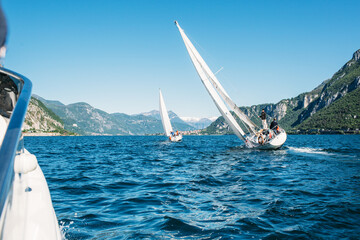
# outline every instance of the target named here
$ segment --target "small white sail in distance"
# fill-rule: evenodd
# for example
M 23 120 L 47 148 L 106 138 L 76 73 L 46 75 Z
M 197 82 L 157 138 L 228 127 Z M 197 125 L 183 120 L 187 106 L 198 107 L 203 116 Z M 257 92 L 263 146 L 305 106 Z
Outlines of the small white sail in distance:
M 173 131 L 171 124 L 166 107 L 162 94 L 161 90 L 159 88 L 159 102 L 160 114 L 164 130 L 166 136 L 169 137 Z

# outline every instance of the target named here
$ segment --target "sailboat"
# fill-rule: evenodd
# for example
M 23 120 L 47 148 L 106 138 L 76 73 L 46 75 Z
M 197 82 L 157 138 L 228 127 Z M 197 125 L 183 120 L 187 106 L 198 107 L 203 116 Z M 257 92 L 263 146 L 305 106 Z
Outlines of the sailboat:
M 161 90 L 159 88 L 159 100 L 160 114 L 165 134 L 169 139 L 170 141 L 174 142 L 178 142 L 182 140 L 182 136 L 178 131 L 174 132 L 172 127 L 165 104 L 162 94 Z
M 278 149 L 284 144 L 287 138 L 287 135 L 284 129 L 280 128 L 279 126 L 275 129 L 261 129 L 251 121 L 249 117 L 243 112 L 238 107 L 229 96 L 216 77 L 189 39 L 186 35 L 184 31 L 180 26 L 176 20 L 175 25 L 177 26 L 192 62 L 203 84 L 223 117 L 236 136 L 244 142 L 247 148 L 270 149 Z M 230 111 L 233 111 L 236 116 L 240 119 L 241 126 L 235 119 Z

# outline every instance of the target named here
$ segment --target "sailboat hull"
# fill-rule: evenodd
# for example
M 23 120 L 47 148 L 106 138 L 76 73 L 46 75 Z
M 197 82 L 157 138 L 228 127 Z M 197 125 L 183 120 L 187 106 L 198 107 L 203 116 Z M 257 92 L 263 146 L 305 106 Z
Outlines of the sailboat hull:
M 171 136 L 170 135 L 169 140 L 172 142 L 178 142 L 182 141 L 182 135 L 180 134 L 181 135 Z
M 279 134 L 273 139 L 267 143 L 263 145 L 259 145 L 258 149 L 267 150 L 275 150 L 280 148 L 285 142 L 287 138 L 287 135 L 285 131 L 283 131 Z

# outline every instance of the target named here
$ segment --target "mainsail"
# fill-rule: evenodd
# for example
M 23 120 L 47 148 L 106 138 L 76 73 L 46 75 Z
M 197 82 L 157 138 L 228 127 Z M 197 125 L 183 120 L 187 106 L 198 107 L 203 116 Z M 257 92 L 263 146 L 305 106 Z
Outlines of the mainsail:
M 203 83 L 216 105 L 218 109 L 236 135 L 243 140 L 245 140 L 244 132 L 231 114 L 224 102 L 224 100 L 240 119 L 248 128 L 251 133 L 255 133 L 257 127 L 236 105 L 231 99 L 225 90 L 217 79 L 214 73 L 210 69 L 193 45 L 177 22 L 174 22 L 178 28 L 186 47 L 192 61 Z
M 173 131 L 170 120 L 168 114 L 165 104 L 162 94 L 161 90 L 159 88 L 159 100 L 160 110 L 160 114 L 162 121 L 163 126 L 166 136 L 170 136 L 172 131 Z

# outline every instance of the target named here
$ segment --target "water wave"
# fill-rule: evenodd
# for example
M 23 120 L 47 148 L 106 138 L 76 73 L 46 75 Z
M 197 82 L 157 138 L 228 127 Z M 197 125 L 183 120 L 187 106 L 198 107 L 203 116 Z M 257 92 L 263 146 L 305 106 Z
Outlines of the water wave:
M 25 137 L 25 147 L 36 156 L 48 182 L 55 211 L 63 234 L 67 240 L 78 239 L 327 239 L 330 235 L 334 239 L 357 239 L 360 231 L 359 211 L 360 159 L 360 137 L 352 136 L 290 136 L 284 147 L 277 151 L 246 150 L 236 136 L 185 136 L 182 143 L 168 143 L 165 137 L 155 136 L 109 137 Z

